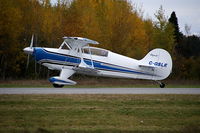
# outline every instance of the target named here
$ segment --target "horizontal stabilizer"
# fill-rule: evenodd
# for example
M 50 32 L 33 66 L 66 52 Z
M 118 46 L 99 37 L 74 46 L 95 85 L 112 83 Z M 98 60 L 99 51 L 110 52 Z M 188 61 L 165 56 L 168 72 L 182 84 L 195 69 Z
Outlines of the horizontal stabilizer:
M 151 69 L 157 68 L 155 66 L 145 65 L 140 64 L 139 67 L 146 68 L 153 68 Z

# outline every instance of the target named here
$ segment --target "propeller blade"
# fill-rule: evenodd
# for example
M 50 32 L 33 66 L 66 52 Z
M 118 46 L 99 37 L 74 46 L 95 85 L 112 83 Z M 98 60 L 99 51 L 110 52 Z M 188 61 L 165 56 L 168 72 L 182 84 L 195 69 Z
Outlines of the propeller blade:
M 32 36 L 30 47 L 32 50 L 33 45 L 34 33 Z
M 28 53 L 27 59 L 26 70 L 28 69 L 30 56 Z

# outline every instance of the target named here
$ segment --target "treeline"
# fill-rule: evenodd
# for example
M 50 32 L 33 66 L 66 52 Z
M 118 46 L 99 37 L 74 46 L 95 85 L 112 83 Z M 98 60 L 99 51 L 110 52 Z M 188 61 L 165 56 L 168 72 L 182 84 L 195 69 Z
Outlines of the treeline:
M 163 48 L 170 52 L 174 61 L 173 78 L 185 78 L 200 79 L 200 59 L 199 55 L 200 43 L 200 38 L 196 36 L 186 36 L 179 32 L 178 23 L 176 23 L 176 16 L 172 15 L 168 21 L 161 6 L 155 13 L 157 21 L 153 21 L 150 19 L 144 19 L 142 15 L 142 11 L 127 0 L 58 0 L 57 5 L 51 5 L 50 0 L 0 0 L 0 73 L 1 79 L 14 78 L 32 78 L 30 77 L 43 78 L 48 77 L 49 71 L 45 68 L 35 63 L 34 60 L 30 60 L 29 66 L 27 66 L 27 55 L 23 53 L 23 48 L 29 46 L 32 34 L 35 34 L 34 45 L 36 46 L 49 47 L 59 47 L 63 36 L 79 36 L 89 38 L 100 42 L 100 47 L 105 48 L 110 50 L 133 58 L 140 59 L 147 54 L 150 50 L 158 47 Z

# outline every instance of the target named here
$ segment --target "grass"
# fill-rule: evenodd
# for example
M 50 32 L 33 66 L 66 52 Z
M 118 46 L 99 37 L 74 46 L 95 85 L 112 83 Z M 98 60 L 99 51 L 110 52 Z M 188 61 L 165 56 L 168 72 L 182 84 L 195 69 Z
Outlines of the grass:
M 192 132 L 200 132 L 200 95 L 0 95 L 0 132 L 29 133 L 62 133 L 91 132 L 98 133 L 107 132 L 111 133 L 118 132 L 170 132 L 170 133 L 181 132 L 185 133 Z
M 76 78 L 76 76 L 74 80 L 77 82 L 77 85 L 71 86 L 64 86 L 72 88 L 75 87 L 82 88 L 86 87 L 87 88 L 92 88 L 109 87 L 116 88 L 123 87 L 134 88 L 132 87 L 143 88 L 152 88 L 159 87 L 159 86 L 156 82 L 144 80 L 125 79 L 120 79 L 106 78 L 106 80 L 103 78 L 90 78 L 92 77 Z M 49 87 L 53 87 L 51 83 L 47 80 L 11 80 L 1 81 L 0 79 L 0 88 L 4 88 L 21 87 L 27 88 L 28 87 L 41 87 L 45 88 Z M 185 88 L 183 87 L 192 88 L 200 88 L 200 81 L 190 80 L 164 80 L 166 81 L 162 81 L 166 84 L 166 87 L 171 88 Z

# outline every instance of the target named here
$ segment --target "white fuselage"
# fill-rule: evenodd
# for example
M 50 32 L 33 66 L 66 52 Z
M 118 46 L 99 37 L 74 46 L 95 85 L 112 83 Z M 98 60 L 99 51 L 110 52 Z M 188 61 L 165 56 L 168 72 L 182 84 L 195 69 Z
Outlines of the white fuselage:
M 76 73 L 99 76 L 111 77 L 124 78 L 133 78 L 146 79 L 150 79 L 154 76 L 154 72 L 149 70 L 143 69 L 138 65 L 140 60 L 136 60 L 116 53 L 106 50 L 107 54 L 107 56 L 102 56 L 91 54 L 86 53 L 76 52 L 70 50 L 51 48 L 35 48 L 35 57 L 38 62 L 52 70 L 61 70 L 64 68 L 72 69 L 77 67 L 79 66 L 81 62 L 81 58 L 83 59 L 85 64 L 98 71 L 97 72 L 83 71 L 82 70 L 76 71 Z M 102 50 L 104 49 L 94 48 L 96 49 Z

